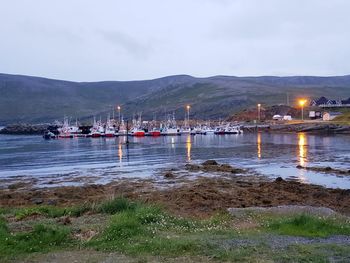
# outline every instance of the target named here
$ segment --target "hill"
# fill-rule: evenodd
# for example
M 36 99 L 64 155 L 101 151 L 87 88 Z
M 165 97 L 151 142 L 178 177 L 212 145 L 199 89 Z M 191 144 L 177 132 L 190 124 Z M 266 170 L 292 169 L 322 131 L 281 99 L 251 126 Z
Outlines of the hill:
M 183 119 L 185 112 L 184 108 L 186 104 L 191 104 L 191 116 L 198 118 L 225 118 L 235 112 L 259 103 L 270 105 L 286 103 L 288 93 L 291 105 L 296 98 L 301 97 L 315 98 L 323 95 L 334 98 L 347 98 L 350 94 L 350 76 L 326 77 L 307 77 L 303 76 L 287 77 L 276 77 L 270 76 L 252 77 L 217 76 L 205 78 L 197 78 L 186 75 L 179 75 L 143 81 L 113 81 L 91 82 L 76 82 L 18 75 L 0 74 L 0 124 L 19 122 L 39 122 L 52 121 L 56 119 L 62 119 L 64 115 L 68 116 L 88 119 L 95 115 L 105 117 L 107 113 L 111 111 L 112 105 L 122 104 L 124 116 L 130 117 L 135 113 L 142 112 L 143 116 L 150 118 L 156 115 L 157 119 L 163 118 L 168 113 L 175 112 L 178 119 Z

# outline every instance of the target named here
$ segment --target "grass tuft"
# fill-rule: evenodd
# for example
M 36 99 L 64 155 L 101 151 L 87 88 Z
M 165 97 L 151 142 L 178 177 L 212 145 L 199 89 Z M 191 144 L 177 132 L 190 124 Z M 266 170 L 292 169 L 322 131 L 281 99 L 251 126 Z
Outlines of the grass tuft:
M 346 224 L 343 224 L 334 220 L 330 219 L 321 218 L 313 216 L 303 214 L 290 218 L 286 218 L 279 220 L 274 220 L 268 225 L 268 229 L 272 230 L 280 234 L 287 235 L 297 236 L 314 237 L 326 237 L 332 235 L 339 234 L 350 235 L 350 226 Z
M 22 220 L 28 217 L 35 215 L 39 215 L 44 216 L 50 218 L 55 218 L 65 216 L 73 216 L 78 217 L 91 210 L 92 209 L 90 204 L 83 204 L 83 205 L 66 208 L 53 206 L 41 206 L 25 208 L 21 208 L 14 211 L 16 219 L 18 220 Z
M 135 202 L 132 202 L 125 198 L 121 197 L 120 197 L 101 203 L 97 208 L 97 212 L 111 214 L 116 214 L 114 213 L 130 210 L 135 210 L 135 209 L 137 205 Z
M 14 234 L 9 232 L 3 220 L 0 224 L 0 257 L 17 255 L 36 252 L 45 252 L 62 247 L 65 247 L 72 243 L 72 241 L 69 237 L 70 231 L 69 229 L 62 227 L 52 226 L 48 226 L 40 224 L 34 226 L 33 230 L 29 232 L 25 232 Z

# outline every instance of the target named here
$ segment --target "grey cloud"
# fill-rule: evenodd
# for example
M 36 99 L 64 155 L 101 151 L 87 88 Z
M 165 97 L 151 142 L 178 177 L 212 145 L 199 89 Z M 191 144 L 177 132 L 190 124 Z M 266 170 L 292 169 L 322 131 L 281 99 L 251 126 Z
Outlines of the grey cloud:
M 116 48 L 121 48 L 126 51 L 130 54 L 138 58 L 142 59 L 146 59 L 151 54 L 153 50 L 151 45 L 135 38 L 130 35 L 123 32 L 114 30 L 114 31 L 113 31 L 102 30 L 98 31 L 103 38 L 105 40 L 111 44 L 113 46 L 118 47 Z
M 143 79 L 183 73 L 198 76 L 222 75 L 341 75 L 350 73 L 350 50 L 348 46 L 350 39 L 350 17 L 347 12 L 350 8 L 350 1 L 344 0 L 180 0 L 144 0 L 103 0 L 99 1 L 87 0 L 12 0 L 2 2 L 0 20 L 0 72 L 26 74 L 85 81 L 107 79 Z

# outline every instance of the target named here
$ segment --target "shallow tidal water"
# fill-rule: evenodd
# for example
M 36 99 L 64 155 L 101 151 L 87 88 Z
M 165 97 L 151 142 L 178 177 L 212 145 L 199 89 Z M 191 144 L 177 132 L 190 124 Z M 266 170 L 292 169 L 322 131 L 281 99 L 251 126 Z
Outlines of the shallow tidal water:
M 334 168 L 350 169 L 350 136 L 344 135 L 333 135 L 329 136 L 311 135 L 302 133 L 294 134 L 246 133 L 242 135 L 213 135 L 145 137 L 140 138 L 129 137 L 130 143 L 127 147 L 125 137 L 107 138 L 77 138 L 71 139 L 45 140 L 40 136 L 26 136 L 0 135 L 0 181 L 4 187 L 6 181 L 21 180 L 25 181 L 34 180 L 38 186 L 77 185 L 88 183 L 106 183 L 118 178 L 148 178 L 160 173 L 163 168 L 180 167 L 187 163 L 198 163 L 210 159 L 214 159 L 221 163 L 226 163 L 243 168 L 250 168 L 253 172 L 273 178 L 280 176 L 286 179 L 291 179 L 306 183 L 312 183 L 334 188 L 350 189 L 350 176 L 341 176 L 297 169 L 296 165 L 309 166 L 330 166 Z

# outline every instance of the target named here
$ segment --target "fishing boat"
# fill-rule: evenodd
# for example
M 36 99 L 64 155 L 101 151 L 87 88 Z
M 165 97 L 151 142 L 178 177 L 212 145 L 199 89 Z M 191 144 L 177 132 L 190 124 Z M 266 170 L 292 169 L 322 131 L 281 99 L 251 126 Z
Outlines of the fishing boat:
M 112 125 L 109 114 L 108 116 L 105 129 L 105 137 L 109 138 L 117 136 L 116 135 L 115 127 Z
M 225 129 L 225 134 L 240 134 L 242 133 L 242 129 L 241 131 L 240 126 L 230 126 L 228 125 Z
M 56 135 L 52 132 L 48 130 L 49 131 L 45 131 L 43 137 L 44 139 L 48 140 L 52 139 L 56 139 Z
M 142 129 L 137 127 L 133 127 L 130 131 L 130 135 L 138 137 L 142 137 L 145 136 L 145 131 Z
M 126 136 L 127 134 L 127 128 L 124 121 L 123 117 L 121 117 L 121 119 L 118 129 L 115 134 L 117 135 L 115 136 Z
M 190 134 L 191 133 L 191 129 L 189 128 L 182 128 L 181 130 L 180 128 L 180 133 L 183 135 Z
M 141 114 L 140 112 L 139 117 L 137 121 L 134 117 L 132 123 L 133 126 L 130 131 L 130 135 L 132 136 L 141 137 L 145 136 L 145 131 L 142 127 L 141 129 Z
M 151 136 L 156 137 L 161 135 L 161 131 L 159 129 L 155 128 L 154 128 L 151 130 L 146 132 L 145 135 L 147 136 Z
M 94 118 L 93 126 L 90 130 L 90 132 L 89 137 L 96 138 L 103 137 L 105 135 L 105 131 L 102 125 L 101 120 L 98 122 L 96 122 L 95 116 Z
M 172 119 L 170 118 L 169 117 L 164 127 L 162 128 L 161 129 L 161 135 L 169 136 L 180 135 L 181 135 L 180 129 L 177 126 L 175 119 L 175 114 L 173 113 Z
M 200 125 L 199 125 L 195 127 L 194 127 L 191 133 L 192 134 L 206 135 L 206 132 L 204 128 Z
M 58 133 L 58 138 L 73 138 L 73 134 L 71 134 L 71 130 L 72 130 L 70 126 L 69 125 L 69 121 L 67 117 L 64 117 L 64 119 L 62 127 L 61 127 L 57 129 Z
M 215 129 L 214 129 L 210 127 L 206 127 L 204 128 L 205 134 L 211 135 L 215 133 Z
M 69 132 L 69 133 L 75 137 L 79 136 L 80 134 L 81 136 L 82 131 L 79 127 L 78 120 L 76 119 L 75 125 L 72 125 L 68 126 Z

